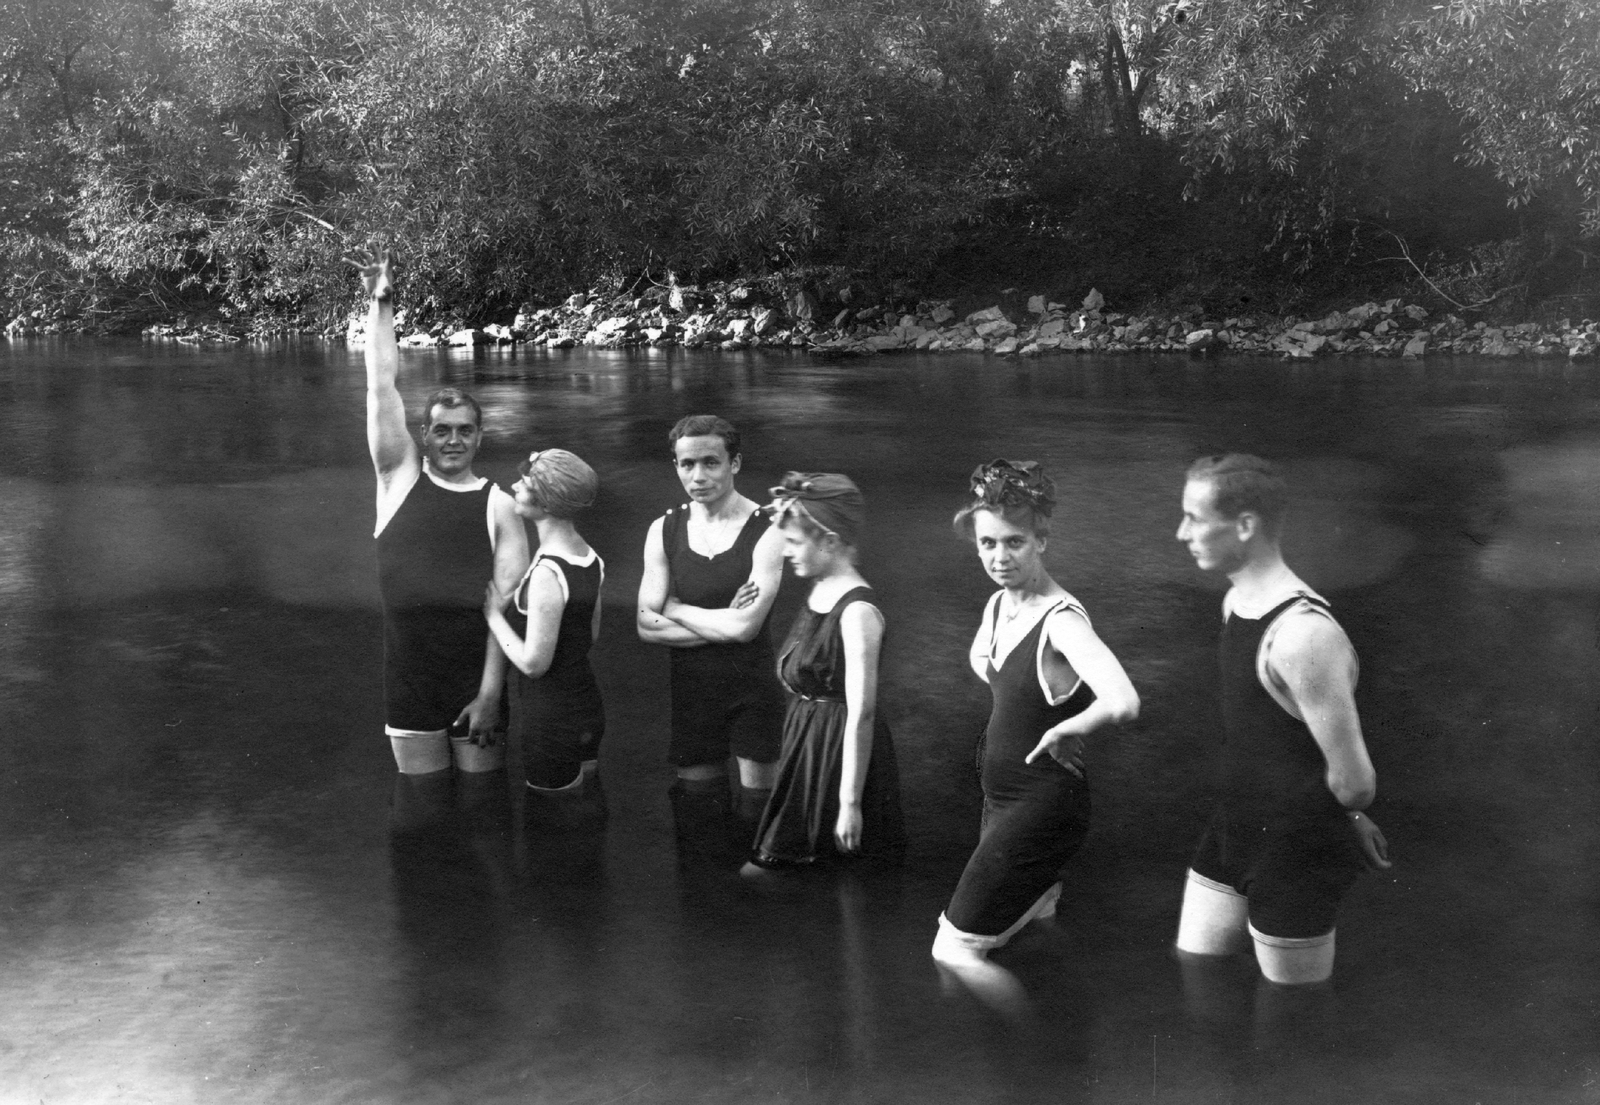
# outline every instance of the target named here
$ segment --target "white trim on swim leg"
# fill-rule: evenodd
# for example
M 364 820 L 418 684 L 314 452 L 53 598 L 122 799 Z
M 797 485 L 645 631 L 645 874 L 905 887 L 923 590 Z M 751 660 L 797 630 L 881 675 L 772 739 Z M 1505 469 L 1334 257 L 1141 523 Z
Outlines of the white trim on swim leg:
M 579 772 L 570 783 L 557 787 L 541 787 L 530 782 L 526 783 L 528 790 L 541 795 L 561 795 L 575 793 L 583 787 L 586 777 L 586 772 L 580 763 Z
M 1243 951 L 1247 948 L 1248 902 L 1246 897 L 1230 886 L 1205 877 L 1190 869 L 1187 875 L 1176 942 L 1179 951 L 1204 955 L 1225 955 Z
M 493 745 L 484 746 L 476 743 L 468 736 L 452 736 L 450 739 L 452 758 L 457 768 L 464 773 L 481 773 L 497 770 L 504 766 L 505 758 L 505 746 L 503 740 Z
M 1320 983 L 1331 977 L 1334 963 L 1336 929 L 1317 936 L 1302 938 L 1277 937 L 1264 934 L 1249 924 L 1248 930 L 1255 943 L 1256 958 L 1264 976 L 1271 982 L 1286 985 L 1298 985 Z
M 1054 916 L 1063 884 L 1058 881 L 1046 889 L 1024 914 L 999 935 L 982 935 L 967 933 L 955 927 L 942 912 L 939 918 L 939 934 L 941 938 L 978 954 L 982 954 L 1006 944 L 1030 921 Z
M 450 768 L 451 762 L 451 751 L 447 730 L 419 731 L 401 729 L 385 724 L 385 732 L 391 742 L 391 749 L 400 773 L 414 775 L 429 774 Z

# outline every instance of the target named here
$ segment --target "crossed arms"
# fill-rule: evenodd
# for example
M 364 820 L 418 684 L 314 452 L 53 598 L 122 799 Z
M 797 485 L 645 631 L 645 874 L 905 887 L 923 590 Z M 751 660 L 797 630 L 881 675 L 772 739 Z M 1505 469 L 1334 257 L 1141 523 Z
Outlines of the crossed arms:
M 768 528 L 753 549 L 751 575 L 727 608 L 713 609 L 686 605 L 672 596 L 670 567 L 665 552 L 663 536 L 664 520 L 659 518 L 653 522 L 646 539 L 636 619 L 638 634 L 645 642 L 683 648 L 698 647 L 712 643 L 740 643 L 752 641 L 760 631 L 775 600 L 782 576 L 781 534 L 776 528 Z

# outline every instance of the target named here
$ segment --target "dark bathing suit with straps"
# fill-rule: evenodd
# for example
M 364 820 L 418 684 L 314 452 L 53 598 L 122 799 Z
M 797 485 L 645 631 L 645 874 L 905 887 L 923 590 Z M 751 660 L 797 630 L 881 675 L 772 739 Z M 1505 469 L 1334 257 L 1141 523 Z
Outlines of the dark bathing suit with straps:
M 494 555 L 488 527 L 488 507 L 492 484 L 487 480 L 475 491 L 451 491 L 441 488 L 423 471 L 376 539 L 380 589 L 384 616 L 385 724 L 398 729 L 423 732 L 445 730 L 479 693 L 488 636 L 482 613 L 484 586 L 493 577 Z
M 988 671 L 994 706 L 978 752 L 984 799 L 984 821 L 980 839 L 945 912 L 946 921 L 964 933 L 979 936 L 1000 936 L 1022 918 L 1046 890 L 1059 880 L 1062 867 L 1081 845 L 1090 821 L 1089 785 L 1045 753 L 1030 764 L 1023 762 L 1047 730 L 1090 706 L 1096 695 L 1082 680 L 1062 704 L 1049 705 L 1038 677 L 1037 656 L 1046 621 L 1060 610 L 1076 608 L 1059 601 L 1015 645 L 998 668 L 994 666 L 992 637 Z
M 873 589 L 864 585 L 846 592 L 826 614 L 803 607 L 779 655 L 778 671 L 789 697 L 783 732 L 783 751 L 775 786 L 756 832 L 755 862 L 764 866 L 811 862 L 834 855 L 848 708 L 845 689 L 847 671 L 840 621 L 847 607 L 857 601 L 872 605 Z M 881 714 L 876 715 L 861 796 L 862 829 L 859 855 L 893 859 L 903 851 L 904 839 L 897 766 L 889 728 Z
M 1345 811 L 1326 785 L 1327 762 L 1306 724 L 1287 713 L 1262 685 L 1256 666 L 1261 643 L 1274 621 L 1302 602 L 1325 611 L 1328 605 L 1312 595 L 1296 594 L 1256 620 L 1230 613 L 1222 631 L 1219 652 L 1225 742 L 1222 750 L 1221 797 L 1191 866 L 1196 874 L 1234 889 L 1249 899 L 1249 921 L 1259 933 L 1282 938 L 1312 938 L 1334 929 L 1338 902 L 1363 867 L 1360 848 Z
M 560 788 L 575 781 L 585 760 L 596 759 L 605 724 L 604 708 L 590 660 L 594 610 L 600 598 L 604 566 L 599 554 L 591 554 L 590 563 L 583 565 L 546 553 L 538 553 L 514 596 L 519 612 L 527 612 L 529 583 L 540 562 L 548 562 L 564 576 L 566 597 L 550 667 L 541 677 L 532 678 L 512 667 L 513 729 L 521 738 L 527 781 L 535 787 Z
M 774 657 L 767 625 L 763 625 L 751 642 L 714 643 L 670 650 L 672 731 L 669 759 L 677 767 L 722 763 L 730 754 L 761 763 L 773 762 L 779 754 L 784 703 L 774 671 Z M 664 514 L 662 539 L 671 574 L 671 593 L 683 604 L 709 609 L 725 609 L 751 574 L 754 548 L 769 527 L 768 519 L 759 510 L 752 512 L 731 547 L 709 558 L 688 547 L 689 503 Z

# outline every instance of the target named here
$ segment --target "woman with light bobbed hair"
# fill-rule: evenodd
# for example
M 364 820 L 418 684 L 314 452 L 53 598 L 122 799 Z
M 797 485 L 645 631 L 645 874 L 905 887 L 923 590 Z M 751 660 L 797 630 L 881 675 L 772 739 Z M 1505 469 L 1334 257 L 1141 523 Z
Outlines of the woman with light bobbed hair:
M 1137 694 L 1119 662 L 1096 634 L 1082 605 L 1048 574 L 1045 563 L 1050 518 L 1055 504 L 1055 485 L 1037 462 L 999 460 L 977 467 L 971 478 L 969 501 L 955 517 L 956 530 L 974 543 L 982 566 L 1000 588 L 988 602 L 968 658 L 975 673 L 991 687 L 993 709 L 977 753 L 984 800 L 979 842 L 940 921 L 932 955 L 952 968 L 977 964 L 1034 918 L 1052 916 L 1061 890 L 1061 869 L 1082 842 L 1088 826 L 1089 794 L 1084 765 L 1086 736 L 1105 725 L 1132 720 L 1140 709 Z
M 604 731 L 604 708 L 588 654 L 600 630 L 605 563 L 578 532 L 573 517 L 594 503 L 600 483 L 593 469 L 579 457 L 563 449 L 536 450 L 519 468 L 523 476 L 514 486 L 516 513 L 536 526 L 539 548 L 522 580 L 509 596 L 489 583 L 483 610 L 492 633 L 517 672 L 512 679 L 511 732 L 521 738 L 528 787 L 532 793 L 580 796 L 596 771 L 598 746 Z M 521 634 L 507 617 L 506 607 L 513 604 L 526 628 Z

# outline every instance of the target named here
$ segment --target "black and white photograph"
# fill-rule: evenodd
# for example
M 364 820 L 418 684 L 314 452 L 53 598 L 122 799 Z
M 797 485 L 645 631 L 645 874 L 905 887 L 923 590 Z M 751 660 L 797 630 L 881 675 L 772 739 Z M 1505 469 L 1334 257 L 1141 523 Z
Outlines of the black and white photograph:
M 60 1105 L 1600 1105 L 1600 3 L 1581 0 L 0 0 L 0 956 L 0 1104 Z

